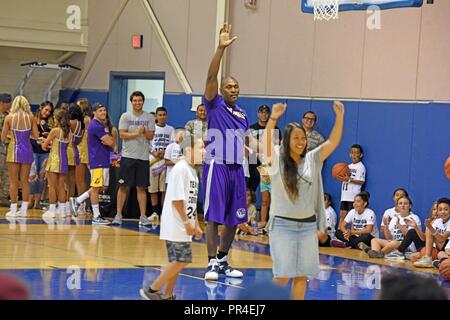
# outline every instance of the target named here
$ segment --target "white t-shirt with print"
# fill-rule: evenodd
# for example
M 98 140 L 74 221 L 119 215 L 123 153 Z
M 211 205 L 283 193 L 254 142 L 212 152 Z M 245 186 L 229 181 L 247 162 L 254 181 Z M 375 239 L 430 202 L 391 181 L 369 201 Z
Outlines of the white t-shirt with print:
M 344 219 L 346 223 L 351 223 L 352 225 L 352 230 L 361 230 L 365 229 L 367 225 L 372 225 L 374 226 L 372 231 L 371 234 L 374 238 L 379 236 L 376 220 L 376 216 L 374 212 L 370 209 L 366 208 L 362 214 L 358 214 L 355 209 L 350 210 L 346 217 Z
M 172 201 L 183 200 L 185 205 L 185 209 L 191 224 L 195 227 L 195 223 L 197 211 L 197 202 L 199 182 L 195 170 L 182 158 L 173 168 L 172 173 L 167 186 L 163 209 L 161 217 L 160 238 L 162 240 L 167 240 L 177 242 L 191 242 L 193 237 L 186 233 L 185 225 Z
M 179 160 L 182 155 L 180 145 L 175 142 L 174 142 L 170 144 L 169 144 L 166 149 L 165 151 L 164 158 L 165 159 L 169 160 L 175 163 Z M 167 166 L 166 179 L 166 183 L 168 183 L 171 172 L 173 168 L 173 166 Z
M 434 220 L 432 224 L 432 226 L 438 233 L 442 235 L 443 233 L 448 232 L 450 231 L 450 219 L 448 220 L 444 223 L 444 222 L 442 218 L 437 218 L 439 219 Z
M 343 182 L 341 188 L 341 201 L 348 201 L 353 202 L 356 195 L 361 192 L 362 186 L 352 183 Z M 355 164 L 352 163 L 348 165 L 350 172 L 350 178 L 361 181 L 365 181 L 366 170 L 362 162 L 359 162 Z
M 332 206 L 329 206 L 325 211 L 326 215 L 327 227 L 327 232 L 331 239 L 335 239 L 335 231 L 337 219 L 337 215 L 335 211 Z
M 175 141 L 175 129 L 171 126 L 166 124 L 166 125 L 162 127 L 155 124 L 155 129 L 154 136 L 151 142 L 151 151 L 156 151 L 161 150 L 165 151 L 168 146 Z M 152 168 L 156 168 L 161 166 L 165 163 L 163 160 L 153 164 Z M 153 160 L 155 158 L 150 154 L 149 161 Z
M 389 221 L 390 221 L 398 214 L 395 209 L 395 207 L 391 207 L 393 208 L 386 209 L 382 217 L 381 225 L 382 227 L 385 226 L 384 221 L 385 218 L 388 217 L 389 217 Z
M 390 232 L 392 236 L 392 239 L 397 241 L 401 241 L 404 239 L 404 235 L 401 231 L 397 226 L 397 221 L 399 221 L 400 225 L 401 225 L 407 228 L 409 230 L 414 228 L 410 226 L 405 222 L 405 219 L 412 220 L 414 220 L 418 227 L 420 228 L 421 226 L 421 222 L 420 217 L 412 213 L 405 217 L 401 217 L 400 214 L 396 213 L 395 212 L 395 216 L 391 219 L 388 227 Z M 413 252 L 417 251 L 416 247 L 415 247 L 414 243 L 411 243 L 410 247 L 409 245 L 409 250 Z
M 401 241 L 404 237 L 403 233 L 401 231 L 397 226 L 397 221 L 399 221 L 400 225 L 405 226 L 408 230 L 413 229 L 413 228 L 406 223 L 405 220 L 406 219 L 410 220 L 414 220 L 418 227 L 420 228 L 421 224 L 421 222 L 420 218 L 416 215 L 412 213 L 405 217 L 401 217 L 398 213 L 392 219 L 389 224 L 389 230 L 393 238 L 393 240 Z

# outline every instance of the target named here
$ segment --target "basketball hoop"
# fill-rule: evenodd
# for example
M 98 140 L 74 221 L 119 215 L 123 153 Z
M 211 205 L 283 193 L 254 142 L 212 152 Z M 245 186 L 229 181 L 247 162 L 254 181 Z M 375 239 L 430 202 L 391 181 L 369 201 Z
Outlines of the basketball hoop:
M 314 20 L 326 20 L 328 21 L 332 19 L 336 19 L 338 18 L 339 6 L 339 0 L 313 0 L 314 10 Z

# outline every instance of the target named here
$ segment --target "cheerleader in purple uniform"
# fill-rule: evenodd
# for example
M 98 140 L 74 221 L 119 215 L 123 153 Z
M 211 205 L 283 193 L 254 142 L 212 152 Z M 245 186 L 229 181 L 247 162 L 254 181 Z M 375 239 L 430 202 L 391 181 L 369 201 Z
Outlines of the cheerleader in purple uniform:
M 60 108 L 55 113 L 55 128 L 52 129 L 42 147 L 44 150 L 48 150 L 51 143 L 50 152 L 46 167 L 48 177 L 49 193 L 50 206 L 48 211 L 43 214 L 42 218 L 55 218 L 56 214 L 56 202 L 59 201 L 59 212 L 65 216 L 66 194 L 64 186 L 65 186 L 68 169 L 67 149 L 69 144 L 70 125 L 67 111 Z
M 67 177 L 67 193 L 66 202 L 65 213 L 61 212 L 60 213 L 63 217 L 63 215 L 70 216 L 70 205 L 68 199 L 75 196 L 76 178 L 77 170 L 75 169 L 81 165 L 80 159 L 80 155 L 79 151 L 78 146 L 82 140 L 85 127 L 83 113 L 78 105 L 73 105 L 75 106 L 70 107 L 68 114 L 70 126 L 69 144 L 67 149 L 67 153 L 68 163 L 69 169 Z M 81 190 L 78 190 L 79 195 Z
M 29 191 L 28 178 L 33 160 L 33 152 L 30 138 L 37 139 L 39 135 L 36 120 L 31 112 L 30 104 L 24 96 L 18 96 L 14 99 L 10 113 L 5 119 L 1 136 L 2 142 L 10 141 L 7 152 L 7 162 L 10 181 L 10 190 L 9 188 L 11 203 L 10 212 L 6 213 L 6 217 L 26 216 L 29 199 Z M 20 212 L 17 212 L 18 191 L 19 187 L 22 189 L 22 206 Z

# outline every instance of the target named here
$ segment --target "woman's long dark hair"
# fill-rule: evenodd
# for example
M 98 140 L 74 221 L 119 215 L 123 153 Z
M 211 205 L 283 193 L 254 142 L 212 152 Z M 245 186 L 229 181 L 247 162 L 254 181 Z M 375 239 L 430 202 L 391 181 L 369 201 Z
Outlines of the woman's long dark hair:
M 108 128 L 110 134 L 112 135 L 113 133 L 113 125 L 110 118 L 108 111 L 106 114 L 105 124 Z
M 81 129 L 84 130 L 85 128 L 84 117 L 81 109 L 78 105 L 74 104 L 69 108 L 68 114 L 69 120 L 75 120 L 79 121 L 81 125 Z
M 296 162 L 291 158 L 290 153 L 290 141 L 292 133 L 294 129 L 299 129 L 303 131 L 306 138 L 306 130 L 297 123 L 293 122 L 288 124 L 284 132 L 282 143 L 281 153 L 280 156 L 283 164 L 283 168 L 281 168 L 286 191 L 289 197 L 292 201 L 296 201 L 299 195 L 298 182 L 299 178 L 298 171 L 298 166 Z M 301 156 L 302 160 L 306 155 L 307 145 L 305 145 L 305 149 Z

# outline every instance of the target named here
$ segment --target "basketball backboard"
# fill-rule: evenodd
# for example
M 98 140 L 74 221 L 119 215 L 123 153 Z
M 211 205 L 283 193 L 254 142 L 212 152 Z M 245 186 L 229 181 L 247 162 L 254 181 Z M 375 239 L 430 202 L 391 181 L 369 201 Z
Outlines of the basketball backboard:
M 339 11 L 360 10 L 365 10 L 369 7 L 373 5 L 377 6 L 380 10 L 407 7 L 419 7 L 423 5 L 423 0 L 337 0 L 339 4 Z M 301 8 L 303 12 L 308 13 L 314 13 L 314 2 L 318 0 L 302 0 L 302 4 Z

